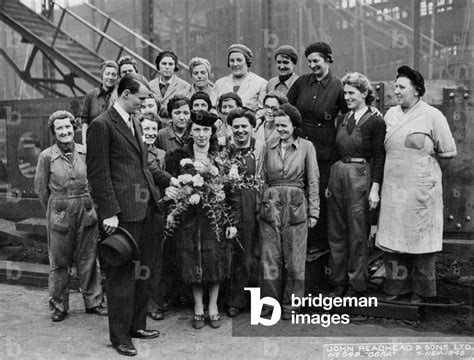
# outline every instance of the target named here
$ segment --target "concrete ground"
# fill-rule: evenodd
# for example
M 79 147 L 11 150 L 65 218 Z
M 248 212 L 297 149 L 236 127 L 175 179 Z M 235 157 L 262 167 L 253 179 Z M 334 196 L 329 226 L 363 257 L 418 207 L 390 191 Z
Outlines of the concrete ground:
M 219 329 L 213 329 L 208 326 L 201 330 L 194 330 L 191 326 L 192 310 L 167 311 L 165 320 L 158 322 L 148 319 L 148 328 L 161 330 L 161 335 L 158 339 L 148 340 L 133 339 L 139 353 L 137 359 L 283 359 L 376 358 L 405 359 L 434 357 L 426 353 L 428 357 L 421 357 L 415 353 L 415 345 L 422 346 L 422 350 L 431 351 L 430 344 L 444 344 L 444 353 L 439 352 L 435 359 L 474 359 L 474 338 L 454 337 L 445 334 L 430 332 L 421 333 L 405 328 L 389 328 L 375 325 L 363 324 L 336 325 L 325 328 L 318 325 L 293 325 L 289 322 L 280 322 L 272 328 L 271 336 L 267 336 L 269 328 L 261 328 L 262 332 L 252 330 L 252 336 L 238 337 L 231 334 L 246 334 L 245 328 L 249 326 L 250 317 L 248 313 L 233 319 L 223 316 L 223 326 Z M 111 347 L 108 337 L 108 318 L 84 313 L 81 295 L 76 292 L 71 293 L 71 309 L 65 321 L 58 323 L 51 322 L 47 302 L 47 290 L 43 288 L 29 288 L 21 286 L 0 284 L 0 359 L 68 359 L 125 359 Z M 333 346 L 334 344 L 352 344 L 352 347 Z M 412 349 L 405 347 L 412 343 Z

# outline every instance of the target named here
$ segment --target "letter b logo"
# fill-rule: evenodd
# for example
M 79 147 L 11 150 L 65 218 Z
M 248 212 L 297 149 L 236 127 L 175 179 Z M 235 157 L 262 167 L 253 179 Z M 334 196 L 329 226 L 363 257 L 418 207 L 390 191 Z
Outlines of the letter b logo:
M 250 291 L 251 315 L 251 325 L 256 325 L 261 324 L 265 326 L 271 326 L 277 323 L 281 316 L 281 309 L 280 305 L 276 299 L 269 297 L 260 298 L 260 288 L 246 287 L 243 289 Z M 273 306 L 273 310 L 272 314 L 271 319 L 267 319 L 260 317 L 264 303 L 265 305 Z

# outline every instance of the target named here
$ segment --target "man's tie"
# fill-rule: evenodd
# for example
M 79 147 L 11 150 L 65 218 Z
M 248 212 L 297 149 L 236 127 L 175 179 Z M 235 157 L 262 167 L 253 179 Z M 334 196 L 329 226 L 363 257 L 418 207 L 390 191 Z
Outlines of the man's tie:
M 356 125 L 356 123 L 354 113 L 352 113 L 349 117 L 347 123 L 347 129 L 349 136 L 352 133 Z
M 128 123 L 128 127 L 129 127 L 134 137 L 135 135 L 135 131 L 133 125 L 132 117 L 129 117 L 129 119 L 127 123 Z
M 169 84 L 170 83 L 161 83 L 159 84 L 160 90 L 162 97 L 164 97 L 167 91 Z

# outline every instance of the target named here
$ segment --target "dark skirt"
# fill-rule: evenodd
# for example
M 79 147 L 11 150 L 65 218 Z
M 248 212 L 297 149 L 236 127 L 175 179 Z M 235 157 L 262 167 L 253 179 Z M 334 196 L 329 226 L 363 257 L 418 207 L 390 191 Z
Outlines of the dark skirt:
M 231 265 L 232 241 L 225 237 L 225 229 L 223 229 L 219 240 L 205 212 L 200 206 L 196 206 L 182 216 L 182 218 L 175 233 L 178 265 L 183 282 L 190 284 L 215 283 L 221 282 L 229 277 Z

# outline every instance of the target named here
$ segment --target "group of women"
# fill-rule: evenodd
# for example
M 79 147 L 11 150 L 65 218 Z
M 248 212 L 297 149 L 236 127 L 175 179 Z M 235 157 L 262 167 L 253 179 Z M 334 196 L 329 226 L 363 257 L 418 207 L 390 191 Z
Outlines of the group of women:
M 436 295 L 434 253 L 441 250 L 443 225 L 440 163 L 456 155 L 456 147 L 445 117 L 436 109 L 421 100 L 425 90 L 423 76 L 406 65 L 398 69 L 394 90 L 398 103 L 383 116 L 371 106 L 373 95 L 369 80 L 361 73 L 348 73 L 340 80 L 331 73 L 332 50 L 328 44 L 320 42 L 308 45 L 304 53 L 311 73 L 299 76 L 287 70 L 299 60 L 295 49 L 286 45 L 276 50 L 275 59 L 283 65 L 279 80 L 271 83 L 283 85 L 291 78 L 291 86 L 287 92 L 268 91 L 267 81 L 250 71 L 254 54 L 246 45 L 234 44 L 227 49 L 227 64 L 232 73 L 211 85 L 211 64 L 204 58 L 192 58 L 188 67 L 193 83 L 189 84 L 177 76 L 178 58 L 172 51 L 163 51 L 156 59 L 158 77 L 150 82 L 150 96 L 144 102 L 139 116 L 149 153 L 149 162 L 156 162 L 174 177 L 180 176 L 180 160 L 189 157 L 212 167 L 217 152 L 224 149 L 232 156 L 243 156 L 246 174 L 262 176 L 264 185 L 262 191 L 242 190 L 228 195 L 227 200 L 237 220 L 242 248 L 228 239 L 218 239 L 210 227 L 210 220 L 199 205 L 186 214 L 172 241 L 165 243 L 154 271 L 149 315 L 156 320 L 162 319 L 172 292 L 185 297 L 190 284 L 195 311 L 192 326 L 200 330 L 205 324 L 204 311 L 208 309 L 210 326 L 217 329 L 221 324 L 218 307 L 219 292 L 232 318 L 249 305 L 244 286 L 261 286 L 261 296 L 271 296 L 282 304 L 284 320 L 291 320 L 291 312 L 301 310 L 291 306 L 291 295 L 303 296 L 307 245 L 311 242 L 317 249 L 330 249 L 330 280 L 334 287 L 331 296 L 365 296 L 367 289 L 368 241 L 372 210 L 381 207 L 376 245 L 385 251 L 386 280 L 384 289 L 392 300 L 409 295 L 414 303 Z M 67 305 L 67 269 L 75 259 L 81 269 L 82 289 L 88 310 L 100 306 L 97 277 L 96 247 L 87 245 L 94 234 L 83 229 L 97 229 L 97 218 L 88 190 L 82 153 L 86 149 L 67 136 L 75 125 L 74 117 L 66 112 L 55 112 L 48 123 L 58 142 L 40 155 L 34 186 L 47 212 L 51 270 L 50 295 L 54 321 L 59 321 Z M 102 69 L 103 84 L 88 93 L 84 101 L 83 132 L 87 131 L 87 124 L 107 108 L 120 68 L 113 62 L 105 62 Z M 263 308 L 262 316 L 271 316 L 271 308 Z M 407 270 L 401 278 L 398 270 L 402 265 Z M 208 291 L 208 303 L 204 304 L 204 289 Z M 61 226 L 75 222 L 79 228 Z M 158 220 L 164 226 L 164 216 Z

